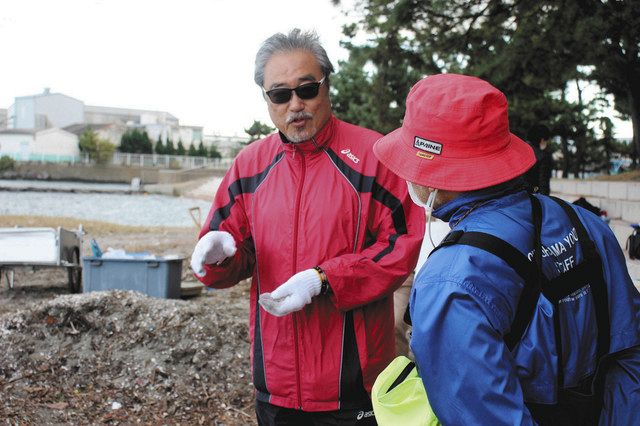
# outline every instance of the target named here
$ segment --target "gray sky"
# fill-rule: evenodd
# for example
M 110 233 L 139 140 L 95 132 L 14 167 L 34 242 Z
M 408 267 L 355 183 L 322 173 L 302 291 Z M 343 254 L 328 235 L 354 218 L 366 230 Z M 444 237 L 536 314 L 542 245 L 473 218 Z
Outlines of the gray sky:
M 328 0 L 70 0 L 0 0 L 0 35 L 3 63 L 0 69 L 0 108 L 8 108 L 16 97 L 41 93 L 45 87 L 50 87 L 52 92 L 63 93 L 93 105 L 168 111 L 180 119 L 180 124 L 205 126 L 205 133 L 240 134 L 256 119 L 271 124 L 260 91 L 253 81 L 253 60 L 260 43 L 275 32 L 285 32 L 294 27 L 316 30 L 332 61 L 337 65 L 338 59 L 346 59 L 348 53 L 339 47 L 342 23 L 347 20 L 340 8 L 333 7 Z
M 347 52 L 339 46 L 342 24 L 351 19 L 343 13 L 354 0 L 343 0 L 340 8 L 332 6 L 329 0 L 0 0 L 0 36 L 3 61 L 0 67 L 0 108 L 8 108 L 16 97 L 41 93 L 45 87 L 94 105 L 167 111 L 179 118 L 181 124 L 205 126 L 205 133 L 240 135 L 256 119 L 271 124 L 259 89 L 253 82 L 253 60 L 260 43 L 275 32 L 285 32 L 294 27 L 316 30 L 334 65 L 341 59 L 347 59 Z M 619 137 L 631 137 L 631 124 L 615 120 Z

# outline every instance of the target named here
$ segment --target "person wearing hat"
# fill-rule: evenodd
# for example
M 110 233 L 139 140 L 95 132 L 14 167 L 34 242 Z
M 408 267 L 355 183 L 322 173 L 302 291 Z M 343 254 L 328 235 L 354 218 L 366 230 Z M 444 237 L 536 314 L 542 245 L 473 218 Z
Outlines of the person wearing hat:
M 500 91 L 480 78 L 444 73 L 421 79 L 408 94 L 403 126 L 377 141 L 373 151 L 383 164 L 407 181 L 412 199 L 435 217 L 449 222 L 451 231 L 417 274 L 410 299 L 410 314 L 413 325 L 411 347 L 433 411 L 444 425 L 599 424 L 631 425 L 640 423 L 640 296 L 629 276 L 621 249 L 610 229 L 592 213 L 547 196 L 527 193 L 522 175 L 536 162 L 531 147 L 509 131 L 507 101 Z

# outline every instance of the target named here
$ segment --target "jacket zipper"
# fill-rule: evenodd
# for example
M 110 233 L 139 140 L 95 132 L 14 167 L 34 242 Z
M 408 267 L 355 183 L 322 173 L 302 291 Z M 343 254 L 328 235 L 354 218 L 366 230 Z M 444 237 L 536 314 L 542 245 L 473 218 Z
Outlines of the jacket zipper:
M 293 264 L 292 277 L 297 271 L 297 243 L 299 223 L 300 200 L 305 179 L 305 173 L 306 169 L 305 164 L 305 158 L 302 152 L 299 153 L 301 162 L 301 174 L 300 183 L 297 190 L 294 216 L 293 249 Z M 294 312 L 293 315 L 294 342 L 296 375 L 297 387 L 298 409 L 302 409 L 300 370 L 300 366 L 298 340 L 298 329 L 297 322 L 298 312 Z M 294 157 L 297 150 L 294 149 Z

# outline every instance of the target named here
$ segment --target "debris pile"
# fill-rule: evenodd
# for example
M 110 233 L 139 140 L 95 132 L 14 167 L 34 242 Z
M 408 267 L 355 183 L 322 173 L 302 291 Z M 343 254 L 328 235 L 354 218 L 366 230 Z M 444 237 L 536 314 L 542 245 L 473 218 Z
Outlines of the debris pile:
M 206 292 L 200 297 L 188 301 L 156 299 L 134 292 L 115 291 L 63 296 L 0 316 L 0 418 L 6 419 L 12 424 L 93 424 L 97 423 L 120 424 L 253 424 L 255 420 L 249 358 L 248 313 L 248 289 L 246 284 L 241 284 L 230 291 Z

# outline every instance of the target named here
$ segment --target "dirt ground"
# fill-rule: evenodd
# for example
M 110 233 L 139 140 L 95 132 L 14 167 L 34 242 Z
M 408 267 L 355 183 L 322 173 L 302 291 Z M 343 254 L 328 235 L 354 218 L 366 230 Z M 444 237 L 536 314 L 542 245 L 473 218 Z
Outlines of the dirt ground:
M 63 424 L 194 424 L 217 425 L 255 424 L 249 356 L 248 313 L 249 283 L 244 282 L 228 290 L 203 291 L 199 296 L 179 300 L 157 299 L 133 292 L 117 291 L 70 294 L 67 288 L 67 272 L 61 268 L 35 270 L 19 267 L 15 272 L 15 287 L 9 290 L 3 276 L 0 290 L 0 424 L 22 425 Z M 168 228 L 148 229 L 91 223 L 85 224 L 84 255 L 90 254 L 88 240 L 95 238 L 103 249 L 110 247 L 134 251 L 147 250 L 156 255 L 177 254 L 188 258 L 196 239 L 196 228 Z M 0 226 L 24 225 L 77 227 L 72 219 L 51 219 L 15 217 L 1 217 Z M 183 281 L 196 282 L 188 272 L 188 259 L 183 262 Z

